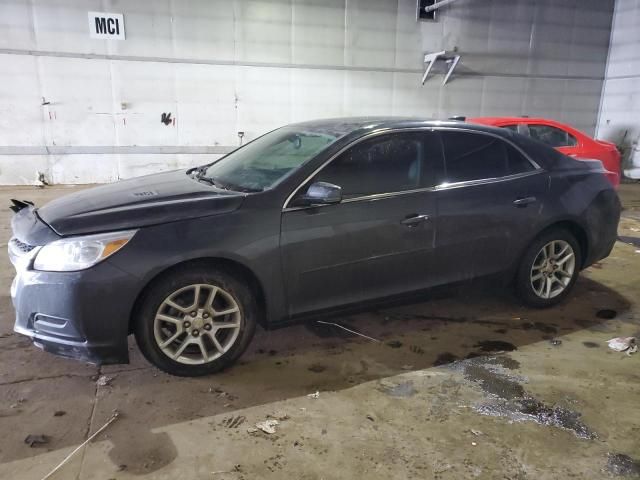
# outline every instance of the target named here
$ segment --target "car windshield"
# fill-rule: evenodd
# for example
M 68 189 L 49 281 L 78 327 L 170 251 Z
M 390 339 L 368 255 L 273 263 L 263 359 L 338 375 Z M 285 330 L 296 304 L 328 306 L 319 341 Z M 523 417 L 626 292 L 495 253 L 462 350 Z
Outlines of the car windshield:
M 269 133 L 249 143 L 202 170 L 199 176 L 209 180 L 217 186 L 233 190 L 253 192 L 262 191 L 270 188 L 287 175 L 301 166 L 321 151 L 336 141 L 338 137 L 325 133 L 306 131 L 290 127 L 285 127 Z

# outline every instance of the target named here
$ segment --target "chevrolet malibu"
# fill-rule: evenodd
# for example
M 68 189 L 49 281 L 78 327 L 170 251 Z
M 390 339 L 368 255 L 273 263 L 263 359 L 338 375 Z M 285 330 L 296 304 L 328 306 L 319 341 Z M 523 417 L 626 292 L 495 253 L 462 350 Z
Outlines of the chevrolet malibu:
M 144 356 L 159 368 L 178 376 L 208 375 L 234 363 L 248 346 L 258 323 L 268 329 L 322 314 L 398 298 L 440 285 L 495 275 L 513 285 L 523 303 L 533 307 L 549 307 L 566 298 L 582 269 L 607 256 L 614 245 L 620 210 L 619 201 L 601 166 L 576 161 L 539 142 L 505 129 L 463 123 L 391 118 L 349 118 L 298 123 L 274 130 L 208 165 L 132 179 L 67 195 L 38 208 L 25 200 L 13 200 L 12 237 L 7 248 L 17 273 L 10 292 L 16 311 L 15 331 L 30 337 L 36 346 L 57 354 L 101 364 L 128 362 L 127 336 L 133 334 Z

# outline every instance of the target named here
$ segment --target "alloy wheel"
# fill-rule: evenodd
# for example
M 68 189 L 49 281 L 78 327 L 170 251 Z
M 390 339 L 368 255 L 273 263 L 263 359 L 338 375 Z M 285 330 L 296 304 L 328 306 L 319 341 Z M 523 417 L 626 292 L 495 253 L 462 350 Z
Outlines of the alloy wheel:
M 218 358 L 228 351 L 237 340 L 242 322 L 242 313 L 235 298 L 227 291 L 217 286 L 206 284 L 192 284 L 179 289 L 167 296 L 158 308 L 154 320 L 154 336 L 157 345 L 163 353 L 176 362 L 192 365 L 208 363 Z
M 544 245 L 535 258 L 530 273 L 530 277 L 531 285 L 536 295 L 544 299 L 551 299 L 561 294 L 569 285 L 573 277 L 576 265 L 575 258 L 575 252 L 569 243 L 563 240 L 553 240 Z

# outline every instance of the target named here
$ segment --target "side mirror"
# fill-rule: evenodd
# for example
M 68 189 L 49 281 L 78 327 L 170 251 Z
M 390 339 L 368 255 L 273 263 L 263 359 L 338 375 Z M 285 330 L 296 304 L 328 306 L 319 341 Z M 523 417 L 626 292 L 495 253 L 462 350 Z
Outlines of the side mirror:
M 306 205 L 326 205 L 340 203 L 342 199 L 342 190 L 340 186 L 325 182 L 315 182 L 309 186 L 305 195 L 301 197 L 302 203 Z

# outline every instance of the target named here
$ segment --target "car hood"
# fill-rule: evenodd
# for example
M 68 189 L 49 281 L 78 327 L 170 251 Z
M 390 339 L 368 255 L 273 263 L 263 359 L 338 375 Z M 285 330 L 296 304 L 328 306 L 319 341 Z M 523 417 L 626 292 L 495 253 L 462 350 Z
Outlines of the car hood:
M 240 206 L 246 194 L 224 190 L 199 182 L 186 174 L 186 169 L 135 178 L 84 190 L 67 195 L 52 201 L 37 210 L 36 214 L 59 235 L 73 235 L 134 228 L 175 221 L 225 213 L 235 210 Z

